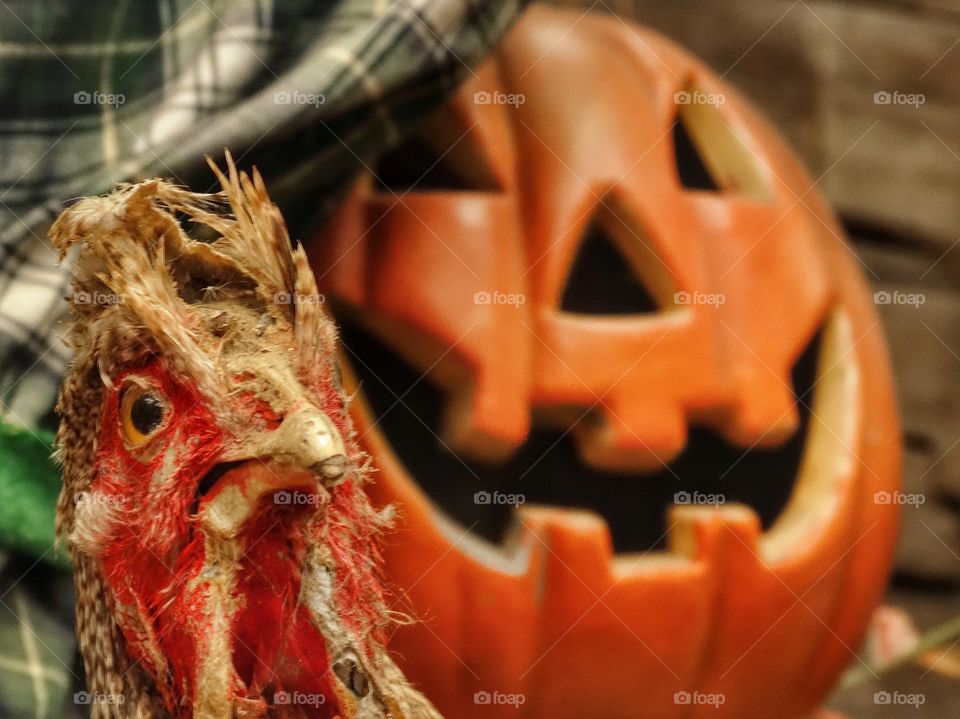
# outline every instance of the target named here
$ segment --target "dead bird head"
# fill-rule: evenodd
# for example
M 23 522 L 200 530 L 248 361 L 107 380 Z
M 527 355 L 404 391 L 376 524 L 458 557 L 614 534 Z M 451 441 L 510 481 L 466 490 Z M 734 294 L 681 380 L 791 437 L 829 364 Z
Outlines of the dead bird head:
M 108 716 L 123 702 L 122 716 L 436 717 L 428 702 L 407 684 L 383 647 L 389 613 L 379 573 L 378 534 L 387 519 L 371 507 L 362 487 L 368 476 L 367 460 L 354 440 L 336 364 L 336 330 L 325 312 L 303 249 L 292 249 L 284 222 L 258 174 L 239 174 L 228 154 L 226 175 L 210 163 L 223 188 L 219 194 L 199 195 L 159 180 L 124 186 L 107 196 L 81 200 L 63 213 L 49 233 L 59 252 L 74 258 L 72 347 L 76 357 L 57 406 L 63 420 L 57 442 L 65 474 L 57 522 L 76 566 L 79 638 L 92 694 L 105 700 L 93 703 L 94 716 Z

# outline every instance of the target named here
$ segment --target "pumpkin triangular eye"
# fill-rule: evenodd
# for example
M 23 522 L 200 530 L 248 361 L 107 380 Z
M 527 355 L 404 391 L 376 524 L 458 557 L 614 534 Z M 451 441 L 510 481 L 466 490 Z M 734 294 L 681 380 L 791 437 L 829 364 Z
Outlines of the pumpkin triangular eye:
M 455 134 L 451 145 L 445 145 L 441 139 L 451 135 L 442 128 L 434 129 L 435 125 L 427 124 L 433 137 L 420 133 L 409 138 L 379 158 L 374 174 L 378 189 L 400 195 L 409 192 L 491 192 L 500 190 L 482 150 L 470 134 Z
M 456 172 L 441 154 L 437 153 L 419 138 L 411 138 L 381 157 L 374 173 L 379 189 L 390 191 L 400 194 L 411 191 L 467 191 L 471 189 L 466 179 Z
M 618 244 L 598 221 L 594 220 L 587 230 L 574 261 L 563 292 L 560 305 L 562 312 L 597 315 L 628 315 L 652 313 L 658 311 L 658 304 Z
M 677 170 L 682 185 L 687 189 L 719 192 L 720 188 L 716 183 L 701 158 L 699 150 L 687 131 L 686 126 L 682 119 L 678 118 L 673 127 L 673 139 Z
M 745 129 L 737 125 L 725 116 L 723 109 L 727 98 L 721 93 L 711 93 L 694 84 L 688 84 L 685 89 L 679 91 L 673 96 L 678 110 L 673 129 L 673 141 L 677 172 L 681 185 L 686 189 L 737 194 L 756 201 L 769 201 L 773 195 L 769 180 L 770 173 L 756 153 L 750 149 Z

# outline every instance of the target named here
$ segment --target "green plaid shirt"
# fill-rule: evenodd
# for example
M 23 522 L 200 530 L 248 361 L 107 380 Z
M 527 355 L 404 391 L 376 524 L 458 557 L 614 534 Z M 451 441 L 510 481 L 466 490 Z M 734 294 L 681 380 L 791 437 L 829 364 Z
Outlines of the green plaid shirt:
M 85 715 L 81 666 L 74 653 L 71 582 L 62 557 L 53 551 L 52 507 L 59 481 L 49 457 L 55 395 L 69 358 L 61 342 L 68 271 L 58 265 L 45 231 L 69 198 L 106 192 L 115 182 L 163 175 L 201 192 L 212 188 L 203 155 L 219 156 L 227 146 L 242 167 L 258 165 L 297 238 L 307 232 L 323 215 L 360 166 L 402 138 L 407 128 L 454 89 L 467 68 L 479 62 L 520 12 L 524 0 L 155 0 L 0 0 L 0 233 L 0 719 L 38 719 Z

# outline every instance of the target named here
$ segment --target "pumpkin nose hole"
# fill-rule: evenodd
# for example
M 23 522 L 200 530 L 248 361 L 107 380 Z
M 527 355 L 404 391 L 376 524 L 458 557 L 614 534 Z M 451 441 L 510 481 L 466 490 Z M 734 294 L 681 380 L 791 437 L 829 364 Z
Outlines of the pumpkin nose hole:
M 661 262 L 642 244 L 641 233 L 635 233 L 624 223 L 622 228 L 628 236 L 621 241 L 604 224 L 616 225 L 622 223 L 608 211 L 601 211 L 588 227 L 572 266 L 560 302 L 561 311 L 569 314 L 611 316 L 635 316 L 656 313 L 672 288 L 672 282 Z M 655 294 L 663 296 L 659 303 Z
M 336 662 L 333 667 L 335 673 L 342 683 L 358 697 L 365 697 L 369 692 L 369 680 L 366 674 L 353 658 L 346 658 Z

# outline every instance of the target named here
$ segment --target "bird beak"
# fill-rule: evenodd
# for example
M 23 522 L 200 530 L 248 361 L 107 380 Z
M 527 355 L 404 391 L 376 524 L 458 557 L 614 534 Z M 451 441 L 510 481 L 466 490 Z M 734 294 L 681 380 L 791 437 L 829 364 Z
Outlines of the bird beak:
M 208 472 L 200 483 L 198 493 L 198 514 L 201 528 L 209 535 L 226 539 L 234 539 L 267 496 L 272 495 L 276 504 L 309 504 L 319 507 L 329 500 L 328 488 L 342 480 L 348 468 L 344 442 L 332 420 L 318 408 L 308 405 L 297 408 L 288 414 L 277 429 L 248 438 L 240 446 L 221 457 L 221 462 Z
M 235 464 L 220 476 L 212 488 L 201 498 L 198 511 L 200 526 L 208 536 L 224 539 L 235 539 L 262 501 L 272 495 L 274 503 L 279 506 L 295 504 L 309 504 L 319 507 L 327 503 L 329 494 L 312 470 L 304 470 L 270 460 L 265 461 L 258 458 Z
M 315 472 L 328 487 L 342 478 L 346 470 L 347 460 L 344 442 L 332 420 L 323 412 L 311 405 L 307 405 L 295 409 L 286 416 L 278 429 L 264 434 L 258 456 L 267 456 Z

